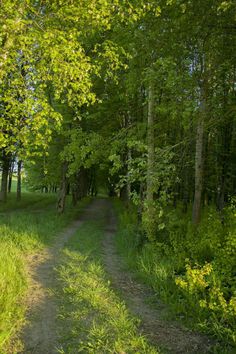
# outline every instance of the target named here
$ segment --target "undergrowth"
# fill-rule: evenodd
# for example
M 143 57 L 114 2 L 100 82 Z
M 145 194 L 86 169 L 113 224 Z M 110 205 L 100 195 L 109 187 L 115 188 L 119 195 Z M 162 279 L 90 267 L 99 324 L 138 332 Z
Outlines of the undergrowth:
M 234 353 L 236 341 L 236 253 L 236 218 L 234 206 L 230 207 L 224 212 L 224 222 L 217 212 L 210 208 L 205 210 L 200 226 L 196 228 L 191 225 L 189 214 L 183 214 L 179 208 L 165 213 L 165 227 L 157 232 L 155 241 L 151 242 L 147 240 L 141 227 L 137 227 L 136 213 L 134 208 L 125 209 L 118 199 L 115 204 L 119 219 L 119 228 L 117 238 L 117 248 L 125 258 L 129 267 L 136 271 L 137 275 L 154 289 L 156 295 L 168 304 L 173 315 L 191 327 L 213 335 L 219 342 L 214 349 L 218 353 Z
M 10 342 L 24 320 L 24 314 L 25 310 L 21 300 L 27 289 L 27 279 L 25 267 L 25 259 L 27 254 L 34 253 L 43 248 L 51 243 L 59 231 L 71 221 L 76 216 L 78 216 L 79 209 L 87 202 L 86 200 L 75 209 L 68 206 L 66 213 L 62 216 L 57 215 L 53 201 L 55 202 L 55 196 L 36 195 L 26 194 L 22 196 L 22 202 L 17 206 L 19 210 L 15 211 L 13 197 L 4 207 L 5 212 L 0 215 L 0 310 L 0 353 L 15 352 L 13 348 L 9 349 Z M 53 207 L 48 208 L 51 204 Z
M 125 305 L 113 291 L 108 280 L 102 265 L 101 256 L 101 241 L 103 237 L 103 226 L 101 222 L 85 222 L 70 241 L 64 251 L 62 266 L 58 269 L 59 275 L 63 284 L 63 293 L 59 295 L 63 301 L 60 314 L 61 331 L 60 335 L 61 341 L 61 347 L 59 352 L 64 354 L 75 353 L 127 353 L 142 353 L 157 354 L 157 350 L 150 346 L 142 335 L 138 334 L 137 327 L 138 321 L 130 316 Z

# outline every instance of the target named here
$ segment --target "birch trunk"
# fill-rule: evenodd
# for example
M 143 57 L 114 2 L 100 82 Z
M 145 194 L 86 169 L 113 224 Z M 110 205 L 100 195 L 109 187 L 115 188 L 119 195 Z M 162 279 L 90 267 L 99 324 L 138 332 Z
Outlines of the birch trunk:
M 17 201 L 20 201 L 21 199 L 22 182 L 21 173 L 22 165 L 22 161 L 18 161 L 17 168 Z
M 153 201 L 153 197 L 154 193 L 153 188 L 153 176 L 155 151 L 154 150 L 154 90 L 153 85 L 154 84 L 150 83 L 148 91 L 148 116 L 147 137 L 148 154 L 147 167 L 147 189 L 146 198 L 148 205 L 151 205 Z
M 8 178 L 10 163 L 10 157 L 4 152 L 3 153 L 2 173 L 1 184 L 0 201 L 1 201 L 5 203 L 7 200 L 8 182 Z
M 64 162 L 62 165 L 61 182 L 58 198 L 57 207 L 57 211 L 61 214 L 63 213 L 65 209 L 65 205 L 67 190 L 67 175 L 66 177 L 68 166 L 67 162 Z
M 199 116 L 197 124 L 196 140 L 195 161 L 195 186 L 194 199 L 192 216 L 192 220 L 195 225 L 200 224 L 201 214 L 201 203 L 202 199 L 203 181 L 203 175 L 204 159 L 203 155 L 204 133 L 204 118 L 206 114 L 206 100 L 205 83 L 203 83 L 200 88 L 200 95 Z

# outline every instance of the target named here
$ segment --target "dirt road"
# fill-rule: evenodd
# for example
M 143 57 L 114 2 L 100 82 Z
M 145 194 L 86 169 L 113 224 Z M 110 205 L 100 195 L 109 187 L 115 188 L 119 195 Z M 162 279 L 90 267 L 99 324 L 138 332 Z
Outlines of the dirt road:
M 27 259 L 30 282 L 30 286 L 26 300 L 27 310 L 27 321 L 21 335 L 21 339 L 23 346 L 21 353 L 28 354 L 51 354 L 58 353 L 57 310 L 57 302 L 55 294 L 56 290 L 59 285 L 57 280 L 55 268 L 60 264 L 60 252 L 65 244 L 81 225 L 86 220 L 93 220 L 99 217 L 101 210 L 105 211 L 108 220 L 104 235 L 103 248 L 104 252 L 104 262 L 107 272 L 111 278 L 113 287 L 119 292 L 133 314 L 141 319 L 140 331 L 145 334 L 152 343 L 157 345 L 163 347 L 165 351 L 172 353 L 208 353 L 210 346 L 210 341 L 204 336 L 193 333 L 184 329 L 178 324 L 165 321 L 162 319 L 163 309 L 163 305 L 157 302 L 155 308 L 147 304 L 147 299 L 153 295 L 152 292 L 142 285 L 138 283 L 130 273 L 124 271 L 122 265 L 122 259 L 117 255 L 115 247 L 116 221 L 110 202 L 106 200 L 97 199 L 90 204 L 84 211 L 81 217 L 59 235 L 51 247 L 36 255 L 33 255 Z

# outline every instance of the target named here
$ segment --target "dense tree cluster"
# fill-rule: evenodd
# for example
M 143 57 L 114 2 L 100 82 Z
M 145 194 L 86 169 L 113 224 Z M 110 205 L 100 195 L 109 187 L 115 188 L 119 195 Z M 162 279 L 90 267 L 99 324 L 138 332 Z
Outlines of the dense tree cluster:
M 137 205 L 139 225 L 146 241 L 164 245 L 162 251 L 179 252 L 179 257 L 173 267 L 173 277 L 183 270 L 186 257 L 202 265 L 199 275 L 208 276 L 214 268 L 215 276 L 206 291 L 205 305 L 209 299 L 209 308 L 220 321 L 232 326 L 232 314 L 235 310 L 233 255 L 235 250 L 232 211 L 235 206 L 236 174 L 236 2 L 231 0 L 153 0 L 147 1 L 93 0 L 89 1 L 61 0 L 27 0 L 17 1 L 5 0 L 0 2 L 0 133 L 1 201 L 6 201 L 14 172 L 18 175 L 17 199 L 21 198 L 21 170 L 23 164 L 28 185 L 35 190 L 58 193 L 57 209 L 60 213 L 64 212 L 66 195 L 71 193 L 74 204 L 88 194 L 95 196 L 100 188 L 107 190 L 110 196 L 119 195 L 126 203 Z M 209 208 L 217 209 L 218 224 L 209 231 L 208 225 L 201 232 L 201 213 Z M 189 221 L 184 224 L 174 221 L 173 210 L 184 219 L 191 209 L 191 234 L 188 229 Z M 197 271 L 188 264 L 185 271 L 186 280 L 181 286 L 191 280 L 196 287 L 195 276 Z M 216 310 L 212 309 L 211 301 L 220 305 Z M 204 262 L 213 260 L 213 266 L 204 266 Z M 199 237 L 197 247 L 193 237 Z M 203 249 L 208 249 L 209 253 L 205 257 Z M 189 255 L 185 251 L 185 246 L 189 248 Z
M 34 176 L 32 183 L 47 190 L 60 190 L 61 198 L 59 210 L 63 210 L 65 195 L 70 185 L 74 201 L 95 187 L 97 175 L 106 176 L 111 194 L 119 192 L 123 199 L 132 199 L 138 203 L 144 214 L 156 213 L 161 204 L 182 202 L 184 210 L 193 203 L 193 222 L 199 224 L 201 205 L 212 203 L 221 211 L 234 194 L 236 186 L 235 125 L 235 4 L 230 1 L 159 1 L 141 2 L 97 1 L 83 2 L 27 1 L 5 1 L 1 3 L 1 30 L 0 68 L 1 90 L 0 98 L 1 120 L 2 200 L 6 200 L 7 180 L 12 160 L 24 161 L 27 167 L 32 162 L 37 164 L 28 168 L 29 179 Z
M 7 177 L 13 155 L 26 162 L 40 156 L 36 161 L 40 185 L 56 189 L 59 185 L 59 165 L 63 165 L 61 186 L 67 189 L 65 180 L 70 180 L 74 195 L 84 195 L 95 181 L 95 174 L 102 166 L 110 182 L 110 189 L 119 188 L 123 198 L 139 199 L 139 204 L 150 213 L 155 212 L 155 200 L 172 199 L 174 203 L 182 200 L 185 209 L 193 202 L 193 222 L 199 223 L 201 205 L 214 202 L 220 211 L 236 190 L 235 160 L 235 5 L 230 1 L 171 1 L 126 3 L 99 1 L 81 3 L 71 2 L 28 1 L 18 2 L 4 1 L 1 5 L 1 105 L 2 199 L 6 201 Z M 51 173 L 47 171 L 53 165 Z

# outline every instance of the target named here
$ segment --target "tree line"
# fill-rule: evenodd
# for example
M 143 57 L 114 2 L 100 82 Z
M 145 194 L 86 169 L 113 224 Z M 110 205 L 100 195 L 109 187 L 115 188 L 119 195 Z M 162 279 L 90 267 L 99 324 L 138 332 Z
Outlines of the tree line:
M 1 185 L 1 200 L 5 201 L 7 196 L 7 180 L 10 175 L 12 159 L 18 160 L 19 172 L 23 161 L 30 182 L 35 188 L 59 192 L 58 209 L 63 212 L 66 194 L 70 191 L 74 202 L 88 193 L 96 194 L 97 185 L 102 184 L 109 189 L 110 196 L 118 193 L 124 200 L 131 200 L 137 204 L 144 220 L 151 219 L 150 215 L 160 213 L 159 209 L 167 205 L 182 204 L 183 212 L 192 207 L 192 222 L 197 225 L 200 221 L 201 210 L 204 205 L 214 204 L 220 213 L 234 195 L 236 186 L 235 82 L 235 4 L 230 1 L 181 1 L 177 0 L 144 2 L 140 1 L 94 1 L 78 3 L 74 1 L 29 1 L 1 2 L 0 72 L 1 156 L 2 180 Z

